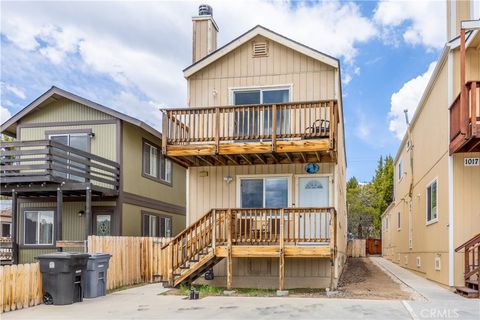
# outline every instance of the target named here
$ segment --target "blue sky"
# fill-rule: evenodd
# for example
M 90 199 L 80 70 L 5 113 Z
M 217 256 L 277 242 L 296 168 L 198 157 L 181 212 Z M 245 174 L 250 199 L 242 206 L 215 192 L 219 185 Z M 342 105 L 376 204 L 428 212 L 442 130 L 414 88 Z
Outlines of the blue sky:
M 1 2 L 1 80 L 0 123 L 4 121 L 51 87 L 55 85 L 143 120 L 158 128 L 160 117 L 158 106 L 183 106 L 186 102 L 186 83 L 180 71 L 191 62 L 191 16 L 195 15 L 200 2 L 67 2 Z M 341 59 L 342 66 L 345 120 L 348 164 L 348 176 L 355 176 L 362 181 L 370 181 L 380 155 L 395 154 L 405 128 L 402 110 L 407 108 L 411 117 L 446 39 L 445 14 L 447 5 L 442 1 L 388 1 L 374 2 L 326 1 L 304 2 L 251 0 L 246 2 L 206 1 L 213 6 L 215 19 L 220 27 L 219 47 L 253 26 L 259 24 Z

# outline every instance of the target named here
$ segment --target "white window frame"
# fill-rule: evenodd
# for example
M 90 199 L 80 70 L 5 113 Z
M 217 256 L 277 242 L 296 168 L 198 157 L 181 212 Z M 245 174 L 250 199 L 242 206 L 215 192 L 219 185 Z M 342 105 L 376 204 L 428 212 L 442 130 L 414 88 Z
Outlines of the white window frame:
M 144 145 L 149 147 L 149 159 L 148 159 L 150 166 L 150 172 L 147 172 L 145 164 L 143 166 L 144 174 L 154 178 L 158 178 L 159 168 L 159 160 L 158 155 L 159 149 L 155 146 L 147 142 L 144 142 Z M 153 154 L 153 149 L 157 150 L 156 151 L 156 157 L 155 161 L 153 161 L 153 157 L 154 153 Z M 153 173 L 152 168 L 156 168 L 155 169 Z
M 255 179 L 276 178 L 287 178 L 287 183 L 288 187 L 287 194 L 287 203 L 288 207 L 292 207 L 292 184 L 293 174 L 269 174 L 265 175 L 236 175 L 236 204 L 238 208 L 241 208 L 241 179 Z M 263 207 L 265 204 L 265 196 L 263 202 Z M 265 182 L 264 185 L 264 192 L 265 190 Z
M 398 181 L 401 181 L 403 179 L 404 173 L 404 167 L 403 158 L 401 158 L 398 163 L 397 167 L 398 175 Z
M 260 104 L 264 103 L 263 102 L 263 91 L 274 90 L 288 90 L 289 92 L 288 102 L 291 102 L 292 100 L 293 84 L 283 84 L 281 85 L 254 86 L 236 87 L 231 87 L 227 90 L 229 90 L 229 103 L 230 105 L 234 105 L 234 92 L 251 91 L 260 91 Z
M 438 222 L 439 216 L 439 198 L 438 193 L 439 195 L 439 190 L 438 177 L 435 177 L 426 187 L 425 189 L 426 193 L 425 192 L 426 213 L 425 211 L 426 217 L 426 225 L 430 225 L 435 223 Z M 428 189 L 435 183 L 436 185 L 436 189 L 437 193 L 436 198 L 437 196 L 436 203 L 436 214 L 435 218 L 429 220 L 428 217 L 429 204 L 428 201 Z
M 55 211 L 53 210 L 46 210 L 42 209 L 36 210 L 29 209 L 31 210 L 24 210 L 23 213 L 23 244 L 29 246 L 50 246 L 54 245 L 55 241 Z M 41 244 L 37 242 L 39 242 L 40 232 L 39 227 L 40 229 L 40 225 L 37 219 L 37 231 L 36 242 L 38 243 L 26 243 L 26 214 L 30 212 L 36 212 L 37 214 L 37 218 L 38 220 L 38 216 L 41 212 L 43 213 L 48 212 L 52 213 L 53 218 L 52 229 L 52 236 L 51 243 L 47 243 Z
M 161 154 L 161 149 L 154 144 L 144 140 L 142 146 L 142 162 L 143 160 L 142 168 L 143 174 L 153 180 L 171 185 L 172 183 L 173 168 L 171 160 L 164 155 Z M 146 172 L 145 160 L 144 149 L 146 145 L 150 148 L 149 155 L 150 169 L 152 169 L 152 165 L 155 164 L 155 172 Z M 152 160 L 153 156 L 152 149 L 156 149 L 156 161 Z M 163 179 L 161 170 L 162 168 L 161 162 L 164 161 L 163 171 L 164 177 Z

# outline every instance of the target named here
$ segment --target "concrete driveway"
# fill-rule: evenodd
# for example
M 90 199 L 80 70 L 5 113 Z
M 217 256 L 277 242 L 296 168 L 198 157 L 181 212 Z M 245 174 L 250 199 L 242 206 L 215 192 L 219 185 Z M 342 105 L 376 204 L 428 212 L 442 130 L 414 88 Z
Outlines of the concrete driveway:
M 276 319 L 389 319 L 459 319 L 476 320 L 480 319 L 480 300 L 462 298 L 381 258 L 374 258 L 384 269 L 417 292 L 420 298 L 414 301 L 390 300 L 371 300 L 324 298 L 295 298 L 291 297 L 273 298 L 243 297 L 208 297 L 194 301 L 185 300 L 179 296 L 158 295 L 165 290 L 158 284 L 148 285 L 114 293 L 102 298 L 93 299 L 67 306 L 48 306 L 44 305 L 2 314 L 2 320 L 15 319 Z

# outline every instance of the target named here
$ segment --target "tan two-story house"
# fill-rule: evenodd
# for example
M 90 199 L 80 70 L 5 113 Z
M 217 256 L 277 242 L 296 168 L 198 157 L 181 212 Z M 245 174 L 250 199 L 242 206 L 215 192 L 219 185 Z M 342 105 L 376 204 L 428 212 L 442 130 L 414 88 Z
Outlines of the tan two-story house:
M 80 250 L 69 246 L 75 246 L 89 235 L 113 235 L 169 237 L 175 235 L 185 227 L 185 168 L 161 154 L 162 136 L 157 130 L 141 121 L 58 88 L 53 87 L 1 125 L 1 133 L 16 138 L 13 142 L 1 142 L 0 195 L 11 197 L 13 226 L 11 232 L 14 242 L 14 263 L 32 262 L 37 255 L 60 250 Z
M 163 153 L 187 166 L 187 228 L 169 244 L 171 257 L 168 281 L 171 285 L 196 281 L 229 288 L 238 287 L 283 288 L 320 288 L 335 287 L 345 262 L 346 230 L 345 170 L 346 166 L 339 60 L 281 35 L 261 26 L 256 26 L 218 49 L 216 40 L 219 29 L 208 6 L 201 6 L 199 16 L 193 17 L 193 63 L 184 70 L 188 88 L 188 106 L 180 109 L 165 109 L 163 117 Z
M 382 216 L 383 255 L 390 260 L 427 278 L 447 286 L 456 287 L 458 291 L 466 295 L 477 296 L 480 279 L 479 259 L 480 232 L 480 96 L 480 5 L 477 1 L 447 1 L 448 39 L 403 140 L 395 158 L 394 201 Z

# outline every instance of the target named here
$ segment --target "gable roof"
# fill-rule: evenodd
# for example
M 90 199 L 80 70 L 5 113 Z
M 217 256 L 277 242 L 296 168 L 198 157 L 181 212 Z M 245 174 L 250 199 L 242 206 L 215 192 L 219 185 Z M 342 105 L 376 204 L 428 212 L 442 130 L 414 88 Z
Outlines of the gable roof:
M 185 79 L 222 57 L 259 35 L 263 36 L 304 54 L 312 58 L 320 61 L 335 68 L 339 69 L 339 60 L 333 57 L 307 46 L 277 33 L 260 25 L 258 25 L 243 34 L 191 65 L 183 70 Z
M 126 122 L 139 127 L 155 136 L 161 138 L 161 133 L 149 125 L 142 121 L 92 101 L 79 96 L 67 91 L 54 86 L 53 85 L 50 89 L 40 96 L 27 106 L 5 122 L 0 127 L 0 133 L 9 133 L 15 136 L 17 123 L 22 118 L 34 110 L 60 98 L 65 98 L 99 111 Z

